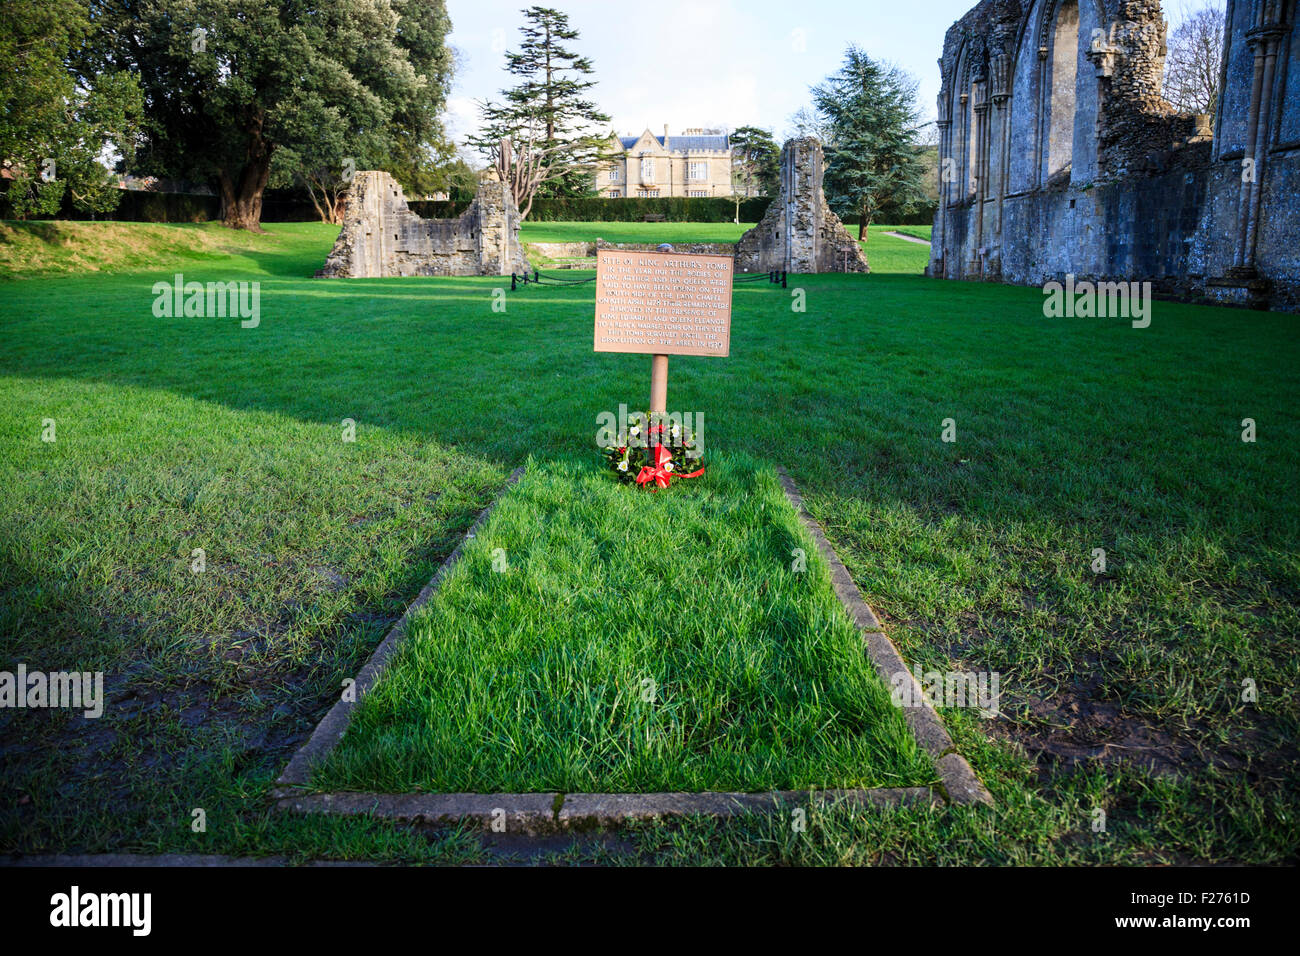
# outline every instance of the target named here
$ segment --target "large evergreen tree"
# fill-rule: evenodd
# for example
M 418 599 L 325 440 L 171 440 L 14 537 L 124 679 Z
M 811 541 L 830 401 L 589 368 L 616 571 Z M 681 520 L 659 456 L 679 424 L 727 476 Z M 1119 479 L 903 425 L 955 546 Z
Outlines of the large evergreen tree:
M 493 159 L 499 173 L 511 185 L 516 203 L 526 217 L 536 196 L 578 196 L 591 194 L 593 167 L 608 146 L 609 136 L 598 128 L 610 120 L 587 95 L 595 85 L 593 63 L 566 45 L 580 36 L 578 29 L 571 27 L 566 13 L 550 8 L 534 6 L 522 11 L 525 18 L 519 51 L 506 53 L 506 70 L 521 80 L 516 86 L 502 91 L 503 101 L 480 103 L 481 128 L 468 142 Z M 502 154 L 502 140 L 509 139 L 508 153 Z
M 389 166 L 410 178 L 442 135 L 437 115 L 445 98 L 451 63 L 444 41 L 448 27 L 443 0 L 99 0 L 90 6 L 98 32 L 92 55 L 84 57 L 83 70 L 131 69 L 141 77 L 149 120 L 142 156 L 142 172 L 214 183 L 222 198 L 224 224 L 236 228 L 260 229 L 262 199 L 277 150 L 292 149 L 294 162 L 311 171 L 337 167 L 341 175 L 347 158 L 355 168 Z
M 769 130 L 744 125 L 730 134 L 730 143 L 736 184 L 745 196 L 775 194 L 779 187 L 780 149 Z
M 100 158 L 106 151 L 125 159 L 133 153 L 142 106 L 138 79 L 128 71 L 91 72 L 79 83 L 67 63 L 81 48 L 92 31 L 85 3 L 74 0 L 6 0 L 0 7 L 0 163 L 10 179 L 7 198 L 14 217 L 53 216 L 66 198 L 77 211 L 90 214 L 112 210 L 121 196 Z
M 413 197 L 449 188 L 447 170 L 454 158 L 454 145 L 445 137 L 440 118 L 452 72 L 452 55 L 445 42 L 450 26 L 443 0 L 388 0 L 398 18 L 394 42 L 420 80 L 406 95 L 383 104 L 388 112 L 386 119 L 367 112 L 343 109 L 319 95 L 304 98 L 286 118 L 287 139 L 274 158 L 271 186 L 296 184 L 306 189 L 323 221 L 341 222 L 341 199 L 357 169 L 384 169 L 391 173 Z M 355 65 L 354 74 L 365 69 Z
M 857 46 L 849 46 L 841 69 L 812 90 L 815 115 L 811 122 L 826 138 L 827 167 L 823 184 L 829 204 L 841 216 L 859 215 L 859 240 L 865 238 L 867 227 L 878 210 L 886 206 L 908 213 L 924 200 L 925 167 L 917 137 L 920 122 L 915 81 L 900 69 L 872 59 Z

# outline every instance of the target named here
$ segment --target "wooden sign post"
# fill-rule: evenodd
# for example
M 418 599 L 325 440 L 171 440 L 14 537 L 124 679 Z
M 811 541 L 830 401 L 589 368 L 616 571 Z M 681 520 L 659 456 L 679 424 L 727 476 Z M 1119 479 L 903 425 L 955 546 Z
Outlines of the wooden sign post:
M 670 355 L 728 357 L 734 260 L 731 256 L 601 249 L 597 251 L 595 327 L 595 351 L 652 354 L 650 413 L 666 413 L 668 361 Z
M 667 376 L 668 372 L 668 354 L 656 354 L 652 356 L 651 371 L 651 382 L 649 411 L 653 413 L 666 413 Z

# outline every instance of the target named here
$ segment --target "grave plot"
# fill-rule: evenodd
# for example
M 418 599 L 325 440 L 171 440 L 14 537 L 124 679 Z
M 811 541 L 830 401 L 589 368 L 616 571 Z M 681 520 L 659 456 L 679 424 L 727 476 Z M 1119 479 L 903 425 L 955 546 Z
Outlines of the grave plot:
M 353 709 L 339 745 L 317 758 L 301 792 L 504 794 L 762 792 L 815 789 L 918 788 L 936 782 L 936 772 L 867 656 L 858 627 L 835 596 L 829 569 L 783 492 L 775 469 L 743 457 L 720 457 L 709 465 L 706 480 L 680 482 L 657 494 L 619 485 L 586 458 L 530 464 L 406 627 L 380 678 Z

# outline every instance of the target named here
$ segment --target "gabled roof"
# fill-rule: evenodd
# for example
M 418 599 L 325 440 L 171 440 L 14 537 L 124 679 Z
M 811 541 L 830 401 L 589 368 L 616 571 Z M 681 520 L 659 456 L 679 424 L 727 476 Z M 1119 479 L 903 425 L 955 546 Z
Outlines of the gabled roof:
M 621 137 L 620 139 L 625 150 L 635 147 L 637 143 L 647 138 L 651 139 L 655 143 L 663 149 L 665 137 L 655 136 L 648 127 L 639 136 L 631 137 Z
M 669 136 L 667 148 L 673 151 L 699 150 L 722 151 L 729 151 L 729 137 L 725 135 L 696 135 L 692 136 Z
M 730 151 L 729 135 L 656 136 L 647 129 L 639 136 L 619 137 L 619 141 L 625 150 L 633 149 L 647 134 L 661 147 L 671 152 L 702 151 Z

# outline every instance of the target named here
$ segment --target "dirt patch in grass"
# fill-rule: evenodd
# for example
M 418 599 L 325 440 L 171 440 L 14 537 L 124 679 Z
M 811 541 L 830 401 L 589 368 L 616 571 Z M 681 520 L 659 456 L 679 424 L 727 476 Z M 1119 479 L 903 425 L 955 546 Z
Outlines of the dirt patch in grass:
M 1016 701 L 1011 707 L 1017 715 L 1015 720 L 999 719 L 988 724 L 989 736 L 1016 741 L 1042 764 L 1061 764 L 1071 767 L 1082 762 L 1129 762 L 1156 772 L 1176 773 L 1199 759 L 1204 765 L 1205 755 L 1191 741 L 1144 719 L 1128 714 L 1116 703 L 1094 699 L 1085 687 L 1076 686 L 1064 689 L 1051 699 L 1037 697 Z M 1224 760 L 1225 764 L 1241 764 L 1235 760 Z
M 1182 724 L 1158 721 L 1127 711 L 1122 703 L 1106 699 L 1097 681 L 1065 681 L 1049 696 L 1014 697 L 1003 691 L 1000 717 L 979 724 L 991 739 L 1016 743 L 1035 763 L 1040 780 L 1045 783 L 1060 771 L 1068 773 L 1093 767 L 1123 765 L 1175 779 L 1185 779 L 1208 767 L 1247 775 L 1253 782 L 1278 784 L 1282 778 L 1282 769 L 1300 762 L 1300 751 L 1289 741 L 1276 721 L 1262 716 L 1254 722 L 1237 721 L 1228 740 L 1214 739 L 1210 722 L 1194 719 Z

